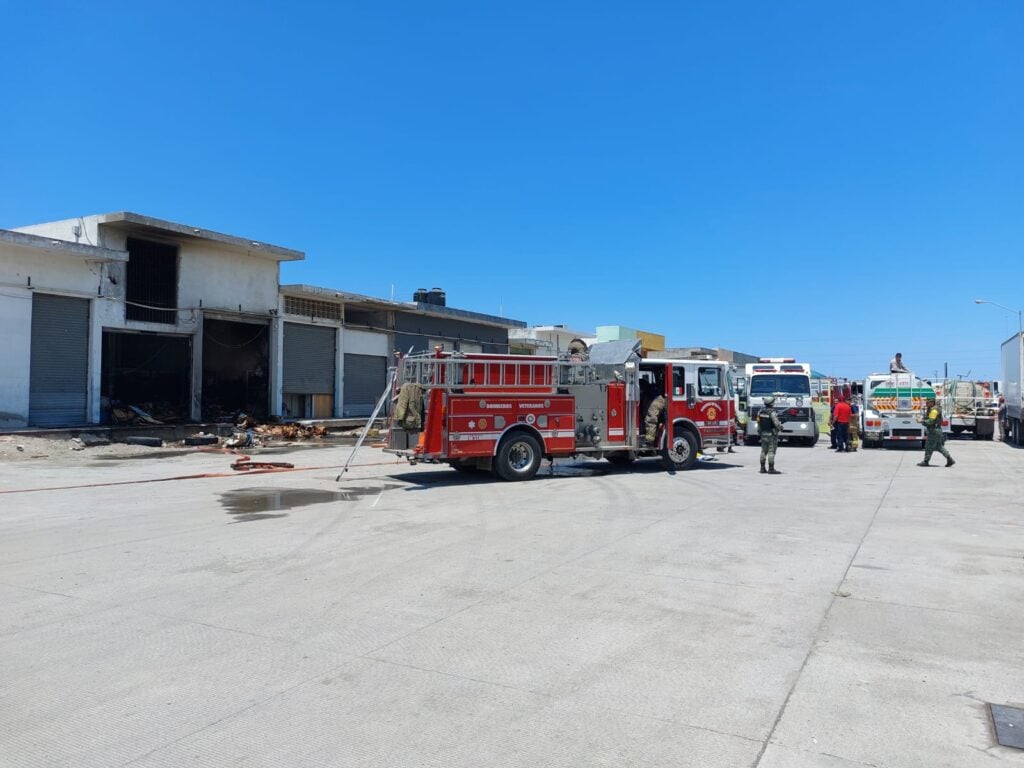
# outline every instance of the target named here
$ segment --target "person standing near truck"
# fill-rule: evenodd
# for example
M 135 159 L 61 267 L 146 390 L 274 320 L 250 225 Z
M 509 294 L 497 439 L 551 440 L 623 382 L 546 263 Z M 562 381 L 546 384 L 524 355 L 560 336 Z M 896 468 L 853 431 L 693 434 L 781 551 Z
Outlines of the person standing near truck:
M 757 422 L 761 446 L 760 463 L 760 472 L 770 474 L 782 474 L 774 467 L 779 434 L 783 430 L 783 426 L 774 407 L 775 396 L 764 397 L 763 406 L 757 416 Z
M 928 466 L 932 453 L 936 451 L 942 454 L 946 459 L 946 467 L 954 466 L 955 462 L 944 445 L 944 437 L 942 431 L 942 414 L 941 409 L 937 404 L 934 396 L 929 396 L 926 401 L 926 411 L 923 422 L 926 428 L 925 456 L 923 461 L 918 463 L 918 466 Z
M 904 364 L 902 360 L 902 353 L 897 352 L 890 362 L 890 373 L 902 373 L 909 372 L 909 370 Z
M 833 428 L 836 433 L 836 452 L 849 452 L 850 448 L 850 442 L 849 431 L 852 412 L 851 407 L 841 395 L 835 406 L 833 413 Z

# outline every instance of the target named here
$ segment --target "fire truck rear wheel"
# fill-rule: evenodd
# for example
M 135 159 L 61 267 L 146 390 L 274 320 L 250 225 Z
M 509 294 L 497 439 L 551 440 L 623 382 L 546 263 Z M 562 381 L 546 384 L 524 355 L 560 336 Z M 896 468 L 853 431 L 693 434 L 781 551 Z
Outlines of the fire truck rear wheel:
M 507 436 L 500 445 L 498 450 L 495 471 L 500 478 L 509 481 L 529 480 L 535 476 L 541 463 L 541 447 L 535 438 L 524 432 L 518 432 Z
M 688 431 L 683 431 L 675 435 L 663 456 L 663 463 L 668 470 L 686 470 L 692 468 L 697 461 L 698 444 L 696 438 Z

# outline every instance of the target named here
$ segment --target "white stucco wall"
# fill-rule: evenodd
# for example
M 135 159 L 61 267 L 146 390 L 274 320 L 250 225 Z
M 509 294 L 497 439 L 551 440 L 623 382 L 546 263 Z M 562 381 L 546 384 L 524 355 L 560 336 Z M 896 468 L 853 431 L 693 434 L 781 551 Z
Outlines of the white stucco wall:
M 14 231 L 22 232 L 72 242 L 96 246 L 104 246 L 98 227 L 98 216 L 88 216 L 78 218 L 68 219 L 16 228 Z M 77 239 L 74 232 L 75 226 L 80 227 Z
M 29 402 L 31 339 L 32 295 L 37 292 L 83 298 L 91 300 L 89 339 L 88 420 L 99 421 L 99 396 L 102 328 L 111 303 L 96 296 L 109 285 L 108 276 L 122 264 L 106 261 L 103 254 L 95 249 L 83 249 L 89 253 L 72 253 L 26 244 L 17 244 L 0 240 L 0 362 L 0 428 L 17 428 L 27 426 Z
M 0 359 L 3 363 L 0 367 L 0 429 L 15 429 L 27 426 L 29 407 L 29 385 L 32 291 L 21 288 L 16 288 L 0 283 Z M 5 254 L 0 251 L 0 269 L 2 269 Z

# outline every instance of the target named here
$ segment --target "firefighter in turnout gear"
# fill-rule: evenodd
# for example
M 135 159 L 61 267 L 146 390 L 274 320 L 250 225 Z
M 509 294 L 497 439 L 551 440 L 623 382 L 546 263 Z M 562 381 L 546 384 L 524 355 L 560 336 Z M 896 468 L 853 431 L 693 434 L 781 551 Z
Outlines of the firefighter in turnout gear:
M 938 452 L 946 458 L 946 467 L 954 466 L 955 462 L 944 445 L 944 436 L 942 432 L 942 415 L 941 408 L 937 405 L 935 397 L 928 397 L 926 401 L 926 412 L 923 422 L 927 431 L 924 460 L 917 466 L 929 466 L 929 462 L 933 452 Z
M 667 403 L 664 393 L 658 393 L 651 402 L 647 410 L 645 418 L 645 441 L 648 446 L 655 446 L 657 442 L 657 434 L 660 423 L 663 421 Z
M 774 466 L 779 434 L 782 430 L 783 426 L 774 407 L 775 398 L 770 396 L 763 399 L 764 407 L 758 412 L 757 421 L 761 444 L 760 465 L 760 473 L 780 474 Z

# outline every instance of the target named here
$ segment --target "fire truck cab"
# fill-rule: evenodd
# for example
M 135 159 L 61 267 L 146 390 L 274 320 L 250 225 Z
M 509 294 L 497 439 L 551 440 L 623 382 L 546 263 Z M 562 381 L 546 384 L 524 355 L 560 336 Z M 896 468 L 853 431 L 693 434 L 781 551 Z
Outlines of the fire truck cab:
M 692 469 L 702 449 L 729 445 L 733 416 L 728 364 L 720 361 L 643 359 L 639 355 L 639 341 L 620 341 L 593 345 L 586 353 L 551 357 L 448 352 L 442 351 L 399 358 L 392 393 L 394 406 L 389 422 L 387 451 L 406 458 L 412 463 L 447 463 L 459 471 L 492 471 L 503 480 L 526 480 L 537 474 L 542 458 L 588 456 L 626 465 L 639 458 L 658 457 L 670 470 Z M 653 445 L 644 440 L 646 411 L 658 394 L 665 395 L 665 405 Z

